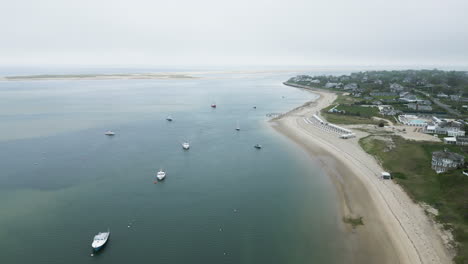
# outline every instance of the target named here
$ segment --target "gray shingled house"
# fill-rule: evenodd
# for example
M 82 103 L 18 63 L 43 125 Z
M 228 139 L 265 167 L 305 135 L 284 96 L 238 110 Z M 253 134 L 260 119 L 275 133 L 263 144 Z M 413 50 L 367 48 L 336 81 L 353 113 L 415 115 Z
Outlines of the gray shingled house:
M 456 153 L 450 152 L 445 149 L 444 151 L 436 151 L 432 153 L 432 160 L 431 167 L 438 173 L 440 173 L 445 172 L 449 170 L 458 168 L 464 165 L 464 156 Z

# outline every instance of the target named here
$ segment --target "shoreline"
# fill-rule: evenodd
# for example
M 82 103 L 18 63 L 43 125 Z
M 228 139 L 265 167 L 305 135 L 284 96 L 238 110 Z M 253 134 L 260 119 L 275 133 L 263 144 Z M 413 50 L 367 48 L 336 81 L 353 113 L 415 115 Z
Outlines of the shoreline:
M 390 181 L 379 180 L 378 176 L 383 170 L 374 157 L 368 154 L 360 147 L 358 140 L 368 133 L 353 130 L 356 134 L 356 138 L 344 140 L 311 124 L 305 122 L 304 118 L 316 113 L 328 106 L 336 99 L 336 93 L 317 89 L 284 83 L 286 85 L 308 90 L 319 95 L 318 99 L 300 106 L 281 116 L 270 120 L 271 128 L 288 138 L 312 156 L 320 161 L 323 170 L 330 176 L 335 188 L 342 217 L 363 217 L 364 225 L 353 228 L 342 221 L 340 228 L 343 232 L 347 245 L 345 255 L 351 258 L 347 263 L 452 263 L 452 257 L 442 241 L 441 234 L 434 223 L 426 216 L 422 207 L 412 201 L 400 186 Z

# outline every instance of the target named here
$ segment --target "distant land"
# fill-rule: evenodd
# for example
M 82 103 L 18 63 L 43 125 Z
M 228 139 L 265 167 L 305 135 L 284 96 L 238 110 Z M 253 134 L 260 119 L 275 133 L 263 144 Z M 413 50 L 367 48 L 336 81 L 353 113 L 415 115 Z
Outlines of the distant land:
M 33 80 L 104 80 L 127 79 L 189 79 L 198 78 L 188 75 L 184 74 L 166 73 L 138 73 L 136 74 L 77 74 L 55 75 L 32 75 L 16 76 L 12 76 L 0 77 L 0 80 L 14 81 Z

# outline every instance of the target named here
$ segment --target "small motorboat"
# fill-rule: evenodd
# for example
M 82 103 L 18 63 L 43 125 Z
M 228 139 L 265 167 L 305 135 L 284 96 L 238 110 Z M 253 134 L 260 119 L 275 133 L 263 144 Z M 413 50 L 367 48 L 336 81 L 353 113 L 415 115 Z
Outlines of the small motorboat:
M 254 144 L 254 148 L 259 149 L 263 148 L 262 147 L 260 144 L 256 144 L 255 146 Z
M 108 232 L 100 232 L 96 235 L 95 235 L 92 243 L 92 247 L 94 251 L 97 251 L 104 247 L 108 240 L 110 235 L 110 230 L 106 231 Z
M 254 106 L 253 105 L 253 109 L 256 109 L 258 107 Z
M 237 122 L 236 131 L 240 131 L 240 127 L 239 122 Z
M 216 108 L 217 107 L 216 103 L 212 103 L 211 106 L 212 108 Z
M 190 148 L 190 144 L 187 142 L 183 142 L 182 145 L 183 149 L 188 150 Z
M 161 169 L 157 172 L 156 178 L 160 181 L 164 180 L 166 176 L 166 172 Z
M 115 132 L 108 130 L 110 131 L 106 131 L 104 134 L 108 136 L 114 136 L 115 134 Z
M 168 121 L 173 121 L 173 118 L 171 116 L 167 116 L 166 119 Z

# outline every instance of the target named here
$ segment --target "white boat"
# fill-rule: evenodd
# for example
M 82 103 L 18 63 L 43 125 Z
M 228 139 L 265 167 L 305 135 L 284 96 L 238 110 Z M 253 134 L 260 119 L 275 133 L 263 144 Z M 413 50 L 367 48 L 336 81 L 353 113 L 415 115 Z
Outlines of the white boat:
M 156 178 L 160 181 L 165 179 L 166 175 L 166 174 L 161 168 L 157 173 Z
M 216 103 L 212 103 L 211 106 L 212 108 L 216 108 L 217 107 Z
M 105 135 L 109 136 L 113 136 L 116 134 L 114 132 L 109 130 L 110 131 L 107 131 L 106 130 Z
M 190 144 L 187 142 L 183 142 L 182 145 L 183 149 L 188 150 L 190 148 Z
M 167 116 L 166 119 L 168 121 L 173 121 L 173 118 L 171 116 Z
M 257 144 L 253 146 L 257 149 L 261 149 L 263 147 L 259 144 Z
M 107 232 L 100 232 L 96 235 L 94 237 L 92 244 L 92 248 L 96 251 L 100 250 L 107 242 L 109 238 L 110 234 L 110 233 L 109 229 Z
M 237 123 L 236 130 L 239 131 L 240 131 L 240 126 L 238 120 Z

